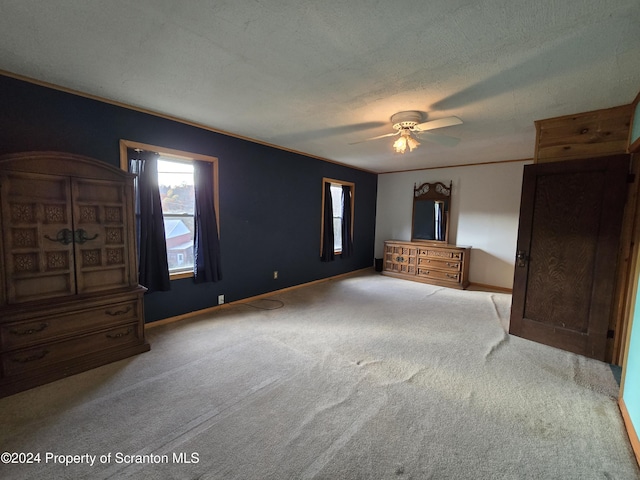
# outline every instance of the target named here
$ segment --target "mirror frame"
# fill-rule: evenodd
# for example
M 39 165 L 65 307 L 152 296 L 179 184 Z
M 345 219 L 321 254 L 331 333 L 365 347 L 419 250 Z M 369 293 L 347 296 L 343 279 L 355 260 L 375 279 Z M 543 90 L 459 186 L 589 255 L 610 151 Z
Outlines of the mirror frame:
M 452 186 L 452 181 L 448 186 L 441 182 L 430 183 L 426 182 L 418 186 L 414 183 L 413 209 L 412 216 L 412 222 L 411 241 L 418 242 L 444 244 L 448 244 L 449 230 L 449 211 L 451 206 Z M 444 210 L 445 228 L 444 240 L 427 239 L 415 237 L 416 225 L 416 203 L 427 200 L 444 202 L 445 206 Z

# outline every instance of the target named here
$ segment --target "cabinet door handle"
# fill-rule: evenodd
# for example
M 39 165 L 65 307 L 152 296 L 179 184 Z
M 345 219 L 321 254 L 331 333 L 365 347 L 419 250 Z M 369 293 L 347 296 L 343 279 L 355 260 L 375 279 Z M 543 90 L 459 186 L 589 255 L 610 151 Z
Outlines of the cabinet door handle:
M 58 231 L 55 238 L 51 238 L 48 234 L 43 237 L 51 241 L 60 243 L 64 245 L 67 245 L 72 243 L 74 239 L 74 232 L 69 229 L 65 228 L 59 231 Z
M 106 337 L 110 339 L 118 339 L 128 335 L 132 332 L 132 329 L 128 328 L 126 332 L 122 332 L 115 334 L 106 334 Z
M 44 239 L 45 238 L 51 241 L 60 243 L 64 245 L 70 244 L 74 242 L 81 244 L 85 243 L 87 241 L 96 239 L 98 237 L 98 233 L 91 237 L 89 237 L 87 232 L 83 229 L 78 229 L 74 231 L 66 228 L 57 232 L 55 238 L 53 238 L 48 235 L 44 235 Z
M 17 336 L 25 335 L 29 335 L 41 332 L 47 328 L 49 324 L 45 323 L 41 323 L 39 327 L 34 328 L 30 328 L 23 330 L 19 330 L 15 328 L 9 330 L 9 332 L 13 335 L 19 335 Z
M 397 256 L 396 259 L 397 262 L 402 262 L 404 261 L 404 257 L 400 256 Z
M 121 310 L 106 310 L 105 313 L 111 316 L 116 316 L 123 315 L 131 311 L 132 310 L 132 306 L 130 305 L 125 308 Z
M 89 237 L 87 233 L 84 229 L 77 229 L 74 233 L 74 240 L 76 243 L 83 244 L 87 241 L 96 239 L 99 236 L 96 233 L 93 237 Z
M 28 357 L 24 357 L 20 358 L 16 357 L 12 358 L 12 362 L 17 363 L 26 363 L 43 359 L 49 352 L 48 350 L 44 350 L 39 354 L 33 355 Z

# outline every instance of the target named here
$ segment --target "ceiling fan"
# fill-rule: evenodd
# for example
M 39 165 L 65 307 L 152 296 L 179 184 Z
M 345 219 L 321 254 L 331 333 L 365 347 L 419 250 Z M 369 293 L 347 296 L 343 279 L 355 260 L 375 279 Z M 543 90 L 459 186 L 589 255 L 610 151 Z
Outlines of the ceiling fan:
M 397 153 L 404 153 L 408 147 L 411 152 L 420 145 L 418 139 L 437 143 L 447 146 L 454 146 L 458 144 L 459 140 L 458 138 L 435 134 L 428 131 L 435 129 L 462 124 L 462 120 L 457 117 L 453 116 L 430 121 L 422 122 L 423 114 L 418 111 L 403 111 L 392 115 L 391 120 L 392 126 L 396 132 L 381 135 L 350 144 L 356 144 L 387 137 L 400 135 L 393 145 L 394 149 Z

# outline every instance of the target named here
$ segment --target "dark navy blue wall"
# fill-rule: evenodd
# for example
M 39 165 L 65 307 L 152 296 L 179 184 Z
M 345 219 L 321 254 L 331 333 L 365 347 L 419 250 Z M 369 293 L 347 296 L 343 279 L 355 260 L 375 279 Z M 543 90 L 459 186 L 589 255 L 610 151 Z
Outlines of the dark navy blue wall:
M 56 150 L 89 156 L 119 166 L 119 140 L 124 139 L 213 156 L 219 159 L 220 231 L 223 277 L 221 282 L 195 285 L 191 278 L 172 281 L 172 291 L 147 294 L 145 301 L 147 322 L 178 315 L 216 305 L 218 295 L 223 294 L 228 302 L 371 266 L 373 262 L 377 178 L 374 174 L 224 135 L 152 115 L 25 82 L 0 75 L 0 154 L 34 150 Z M 322 177 L 328 177 L 355 183 L 354 256 L 348 259 L 325 263 L 319 262 Z M 273 280 L 273 270 L 279 271 L 279 279 Z

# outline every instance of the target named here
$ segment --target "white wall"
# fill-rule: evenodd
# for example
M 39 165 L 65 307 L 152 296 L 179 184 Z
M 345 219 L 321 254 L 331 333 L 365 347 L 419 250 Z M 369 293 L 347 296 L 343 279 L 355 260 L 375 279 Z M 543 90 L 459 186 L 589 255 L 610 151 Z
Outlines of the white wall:
M 439 181 L 447 184 L 453 182 L 452 202 L 450 214 L 449 243 L 472 247 L 469 278 L 472 283 L 512 288 L 517 237 L 523 168 L 531 160 L 481 165 L 433 169 L 378 175 L 375 253 L 375 258 L 382 258 L 384 240 L 411 240 L 412 201 L 414 184 Z

